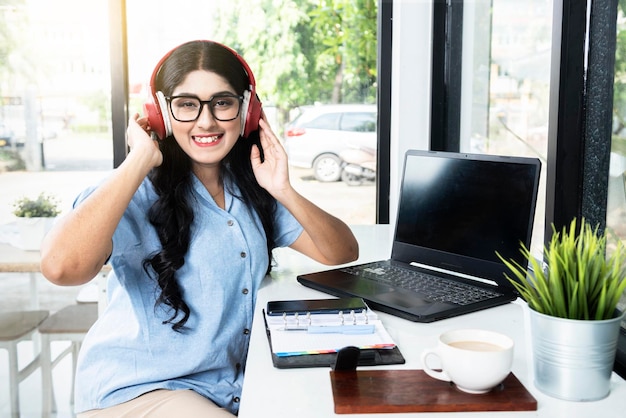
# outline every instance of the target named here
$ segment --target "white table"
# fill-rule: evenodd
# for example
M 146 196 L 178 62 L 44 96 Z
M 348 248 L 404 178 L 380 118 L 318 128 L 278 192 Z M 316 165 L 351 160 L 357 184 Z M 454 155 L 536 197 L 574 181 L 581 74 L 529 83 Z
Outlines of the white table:
M 39 251 L 25 251 L 7 243 L 0 242 L 0 273 L 27 273 L 30 284 L 30 307 L 34 309 L 38 308 L 39 304 L 37 280 L 38 280 L 37 274 L 40 270 L 40 255 Z
M 239 418 L 247 418 L 270 414 L 275 417 L 318 418 L 335 416 L 329 368 L 287 369 L 277 369 L 273 367 L 261 311 L 269 300 L 331 297 L 326 294 L 301 286 L 296 280 L 295 275 L 329 268 L 310 260 L 289 249 L 280 249 L 276 254 L 278 265 L 273 271 L 271 278 L 266 278 L 258 297 L 248 358 Z M 477 327 L 502 332 L 512 337 L 516 345 L 512 371 L 537 401 L 539 410 L 528 412 L 434 413 L 388 414 L 352 414 L 344 416 L 351 417 L 394 418 L 400 416 L 427 418 L 441 418 L 452 415 L 462 417 L 504 417 L 623 418 L 626 414 L 626 381 L 613 372 L 609 397 L 597 402 L 568 402 L 549 397 L 538 391 L 533 385 L 532 364 L 528 326 L 527 308 L 524 302 L 517 301 L 500 307 L 428 324 L 419 324 L 383 313 L 379 315 L 406 359 L 406 364 L 361 368 L 366 369 L 386 368 L 391 369 L 423 369 L 419 354 L 424 348 L 436 345 L 436 338 L 441 332 L 455 328 Z M 361 247 L 358 263 L 389 258 L 392 232 L 388 225 L 368 225 L 352 227 Z
M 39 290 L 38 281 L 41 280 L 40 271 L 40 251 L 23 250 L 15 245 L 17 231 L 14 223 L 0 225 L 0 273 L 25 273 L 29 280 L 30 296 L 30 309 L 39 309 Z M 104 293 L 104 286 L 106 282 L 106 275 L 111 269 L 109 265 L 105 265 L 97 277 L 99 311 L 102 311 L 106 296 Z

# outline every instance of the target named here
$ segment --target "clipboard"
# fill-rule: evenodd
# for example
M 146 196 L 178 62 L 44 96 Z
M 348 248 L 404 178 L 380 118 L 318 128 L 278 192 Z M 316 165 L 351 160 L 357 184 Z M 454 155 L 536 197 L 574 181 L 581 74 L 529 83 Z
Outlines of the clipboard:
M 311 315 L 303 314 L 299 320 L 297 314 L 290 316 L 269 316 L 271 323 L 268 323 L 268 316 L 264 308 L 262 312 L 273 364 L 277 368 L 294 368 L 333 367 L 337 358 L 337 352 L 346 346 L 354 345 L 355 341 L 361 343 L 358 366 L 370 366 L 394 364 L 404 364 L 405 360 L 398 347 L 393 342 L 375 313 L 367 308 L 367 312 L 348 312 L 344 316 L 343 312 L 326 314 L 321 312 Z M 314 349 L 307 348 L 306 341 L 303 347 L 291 351 L 283 348 L 286 338 L 298 343 L 311 338 L 311 335 L 307 336 L 307 325 L 326 324 L 329 319 L 334 317 L 339 321 L 341 325 L 328 324 L 329 328 L 333 328 L 332 334 L 315 334 L 315 340 L 332 340 L 331 344 L 327 346 L 322 345 Z M 370 336 L 361 332 L 351 333 L 352 327 L 373 327 L 371 332 L 366 331 Z M 277 352 L 272 336 L 273 332 L 276 337 L 275 343 L 281 344 L 281 350 Z M 347 332 L 335 331 L 344 327 Z M 284 321 L 283 326 L 278 325 Z

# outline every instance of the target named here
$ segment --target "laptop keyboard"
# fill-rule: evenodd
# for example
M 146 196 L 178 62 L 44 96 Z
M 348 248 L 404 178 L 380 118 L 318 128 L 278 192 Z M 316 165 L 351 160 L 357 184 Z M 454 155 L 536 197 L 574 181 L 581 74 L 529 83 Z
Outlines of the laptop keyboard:
M 378 264 L 374 263 L 369 265 L 352 266 L 341 269 L 342 271 L 384 284 L 420 293 L 432 301 L 465 305 L 501 296 L 498 292 L 458 282 L 418 271 L 406 269 L 384 263 Z

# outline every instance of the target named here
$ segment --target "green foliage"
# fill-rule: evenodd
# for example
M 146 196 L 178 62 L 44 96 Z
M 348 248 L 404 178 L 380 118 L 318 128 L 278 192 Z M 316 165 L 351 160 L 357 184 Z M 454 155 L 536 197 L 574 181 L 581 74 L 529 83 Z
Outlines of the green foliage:
M 24 30 L 26 17 L 22 12 L 25 0 L 0 0 L 0 88 L 3 86 L 2 81 L 6 81 L 7 74 L 15 73 L 16 69 L 12 68 L 9 57 L 13 55 L 18 56 L 23 39 L 24 33 L 28 31 Z M 13 61 L 16 61 L 14 56 Z
M 42 192 L 36 199 L 32 199 L 25 197 L 20 198 L 13 204 L 14 210 L 13 212 L 15 216 L 20 217 L 34 218 L 37 217 L 56 217 L 60 212 L 57 199 L 52 196 L 47 195 Z
M 559 234 L 553 226 L 554 232 L 548 247 L 544 249 L 544 260 L 547 266 L 545 270 L 522 244 L 521 252 L 528 259 L 534 273 L 530 275 L 517 261 L 507 261 L 499 253 L 498 256 L 513 273 L 513 277 L 506 276 L 530 307 L 534 310 L 547 315 L 563 318 L 585 320 L 613 319 L 615 310 L 622 294 L 626 288 L 626 251 L 621 241 L 608 259 L 606 255 L 606 234 L 599 234 L 597 226 L 594 230 L 583 218 L 578 230 L 576 219 L 571 222 L 569 230 L 565 227 Z
M 106 130 L 111 119 L 111 112 L 109 104 L 109 94 L 103 90 L 93 90 L 93 91 L 85 93 L 81 100 L 90 110 L 95 111 L 98 115 L 98 124 Z
M 309 13 L 315 41 L 321 48 L 317 57 L 318 69 L 325 75 L 331 94 L 331 103 L 352 103 L 372 102 L 376 96 L 377 30 L 376 26 L 377 18 L 377 3 L 370 0 L 323 0 Z
M 20 3 L 12 0 L 0 0 L 0 68 L 8 66 L 7 59 L 15 46 L 14 34 L 11 30 L 9 23 L 13 18 L 15 5 Z
M 7 148 L 0 148 L 0 172 L 4 171 L 8 171 L 25 170 L 25 163 L 18 152 Z
M 215 40 L 227 44 L 241 53 L 254 71 L 259 95 L 264 103 L 277 106 L 285 123 L 289 109 L 299 106 L 316 103 L 376 103 L 377 61 L 377 24 L 378 4 L 377 0 L 232 0 L 221 3 L 213 31 Z

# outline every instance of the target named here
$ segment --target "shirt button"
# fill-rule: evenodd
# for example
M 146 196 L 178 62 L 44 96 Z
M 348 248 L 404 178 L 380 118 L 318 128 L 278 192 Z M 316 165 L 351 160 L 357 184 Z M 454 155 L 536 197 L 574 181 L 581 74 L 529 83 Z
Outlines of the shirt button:
M 238 397 L 234 397 L 233 400 L 233 402 L 238 403 L 240 402 L 240 398 Z
M 245 287 L 242 291 L 243 294 L 246 295 L 249 293 L 249 290 L 246 288 Z
M 245 330 L 244 328 L 244 335 L 246 335 L 250 334 L 250 330 L 246 328 Z
M 243 252 L 243 250 L 240 254 L 241 258 L 245 258 L 247 256 L 246 252 Z
M 228 220 L 227 223 L 228 226 L 233 226 L 234 224 L 233 220 Z

